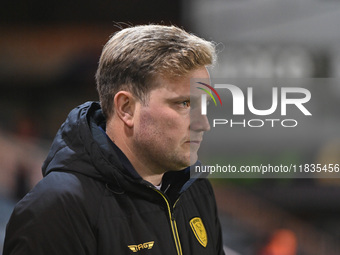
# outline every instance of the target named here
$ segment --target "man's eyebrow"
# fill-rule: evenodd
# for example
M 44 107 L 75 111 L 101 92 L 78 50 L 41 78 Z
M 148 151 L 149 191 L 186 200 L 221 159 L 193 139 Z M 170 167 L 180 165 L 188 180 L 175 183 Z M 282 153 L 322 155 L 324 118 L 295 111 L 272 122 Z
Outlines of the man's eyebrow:
M 198 95 L 192 95 L 189 97 L 193 100 L 200 100 L 202 95 L 202 94 Z M 206 100 L 209 101 L 211 100 L 211 97 L 207 97 Z
M 181 96 L 176 96 L 169 98 L 169 100 L 176 101 L 183 101 L 190 100 L 190 98 L 193 98 L 189 95 L 179 95 Z

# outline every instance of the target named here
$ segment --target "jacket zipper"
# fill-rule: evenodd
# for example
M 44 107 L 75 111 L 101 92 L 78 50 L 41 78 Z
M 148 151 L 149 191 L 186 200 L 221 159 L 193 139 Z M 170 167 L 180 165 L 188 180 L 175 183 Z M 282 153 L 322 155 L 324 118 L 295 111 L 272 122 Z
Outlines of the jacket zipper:
M 155 189 L 163 198 L 165 201 L 166 202 L 169 216 L 170 222 L 171 227 L 174 239 L 177 252 L 178 255 L 183 255 L 180 241 L 178 231 L 176 222 L 175 218 L 173 214 L 173 210 L 178 200 L 175 203 L 173 208 L 171 208 L 167 198 L 163 195 L 163 193 L 158 190 Z

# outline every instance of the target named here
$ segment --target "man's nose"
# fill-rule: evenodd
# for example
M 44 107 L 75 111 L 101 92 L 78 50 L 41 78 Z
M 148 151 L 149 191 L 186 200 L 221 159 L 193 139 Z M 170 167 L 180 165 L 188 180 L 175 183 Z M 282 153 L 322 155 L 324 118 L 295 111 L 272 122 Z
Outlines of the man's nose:
M 190 129 L 194 131 L 204 132 L 205 131 L 209 131 L 210 129 L 210 125 L 208 119 L 206 115 L 202 115 L 199 111 L 199 113 L 195 113 L 191 114 L 190 119 Z

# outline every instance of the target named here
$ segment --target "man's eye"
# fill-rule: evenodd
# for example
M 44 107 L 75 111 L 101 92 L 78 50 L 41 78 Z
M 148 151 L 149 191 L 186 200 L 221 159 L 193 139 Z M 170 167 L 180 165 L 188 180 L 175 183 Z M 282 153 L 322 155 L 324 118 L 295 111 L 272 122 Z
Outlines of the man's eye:
M 185 108 L 191 107 L 190 106 L 190 101 L 183 101 L 182 103 L 181 101 L 181 106 Z

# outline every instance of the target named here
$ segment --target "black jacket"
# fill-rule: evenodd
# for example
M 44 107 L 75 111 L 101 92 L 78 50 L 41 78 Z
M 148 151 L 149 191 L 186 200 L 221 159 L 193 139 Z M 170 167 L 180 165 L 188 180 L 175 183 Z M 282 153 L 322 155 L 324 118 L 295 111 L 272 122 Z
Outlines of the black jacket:
M 43 167 L 44 178 L 16 206 L 7 227 L 3 255 L 69 255 L 114 255 L 137 254 L 177 255 L 175 254 L 216 255 L 223 254 L 221 232 L 213 191 L 207 179 L 190 179 L 188 169 L 177 172 L 169 172 L 164 175 L 161 192 L 138 175 L 123 153 L 112 143 L 103 130 L 105 123 L 99 104 L 95 102 L 88 102 L 74 109 L 58 132 Z

